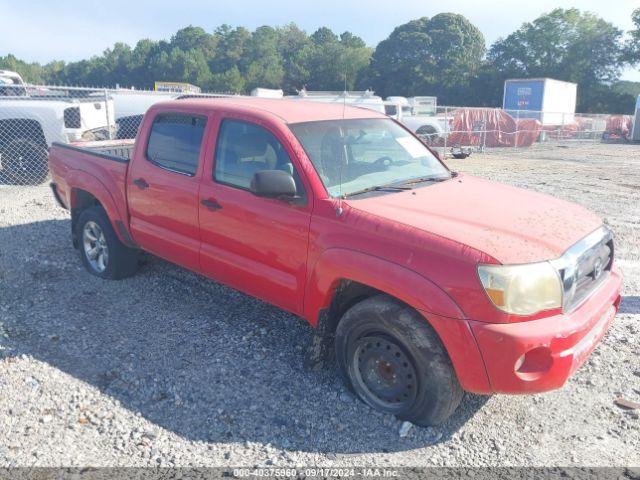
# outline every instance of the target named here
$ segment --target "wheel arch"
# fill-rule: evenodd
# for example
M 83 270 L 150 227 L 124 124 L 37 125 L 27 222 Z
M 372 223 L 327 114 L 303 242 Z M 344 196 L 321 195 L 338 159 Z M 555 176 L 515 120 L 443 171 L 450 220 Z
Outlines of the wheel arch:
M 429 279 L 405 267 L 375 256 L 358 251 L 342 248 L 332 248 L 324 251 L 319 257 L 310 273 L 305 296 L 305 317 L 315 327 L 320 312 L 330 307 L 334 299 L 345 295 L 349 298 L 354 295 L 352 291 L 360 292 L 365 291 L 386 294 L 403 302 L 417 310 L 457 319 L 465 318 L 464 313 L 449 295 Z
M 71 213 L 71 220 L 72 238 L 75 246 L 77 246 L 77 240 L 75 236 L 76 224 L 81 213 L 88 208 L 95 206 L 101 206 L 105 211 L 119 239 L 125 244 L 130 244 L 130 239 L 127 235 L 123 234 L 122 219 L 126 217 L 119 211 L 115 202 L 112 196 L 106 187 L 95 177 L 82 171 L 74 170 L 68 175 L 67 182 L 69 186 L 67 202 Z
M 451 360 L 459 380 L 465 390 L 478 393 L 490 393 L 491 389 L 482 357 L 464 313 L 448 294 L 427 278 L 403 266 L 361 252 L 338 248 L 327 250 L 323 253 L 310 274 L 305 301 L 305 316 L 316 328 L 307 359 L 307 365 L 312 368 L 319 368 L 332 356 L 334 334 L 343 314 L 356 303 L 373 296 L 383 294 L 412 308 L 435 330 Z
M 416 134 L 435 134 L 440 133 L 434 125 L 426 123 L 428 124 L 423 124 L 419 126 L 415 129 Z

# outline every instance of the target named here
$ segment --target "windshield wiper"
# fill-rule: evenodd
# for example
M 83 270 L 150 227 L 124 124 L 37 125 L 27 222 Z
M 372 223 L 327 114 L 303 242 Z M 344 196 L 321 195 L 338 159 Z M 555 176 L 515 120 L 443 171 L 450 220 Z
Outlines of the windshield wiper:
M 381 185 L 370 187 L 360 190 L 343 195 L 345 198 L 374 191 L 399 191 L 412 190 L 412 187 L 407 185 L 401 185 L 390 184 L 386 185 Z
M 450 176 L 446 177 L 423 177 L 412 179 L 402 183 L 401 185 L 411 185 L 426 182 L 440 182 L 448 180 L 452 178 L 453 178 L 453 176 Z

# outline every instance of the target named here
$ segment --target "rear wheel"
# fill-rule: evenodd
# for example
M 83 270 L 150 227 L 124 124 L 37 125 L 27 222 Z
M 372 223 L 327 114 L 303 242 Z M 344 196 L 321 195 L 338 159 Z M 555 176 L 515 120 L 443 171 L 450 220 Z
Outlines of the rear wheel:
M 429 125 L 423 125 L 416 130 L 416 135 L 428 145 L 431 145 L 435 143 L 437 139 L 437 131 L 433 126 Z
M 96 276 L 107 279 L 121 279 L 134 275 L 138 268 L 138 252 L 125 246 L 118 238 L 106 213 L 102 207 L 97 206 L 87 209 L 81 213 L 77 223 L 76 237 L 78 240 L 81 259 L 87 271 Z
M 463 393 L 450 360 L 438 336 L 422 316 L 411 308 L 385 295 L 379 295 L 360 302 L 347 311 L 338 325 L 336 332 L 336 350 L 337 362 L 347 384 L 364 402 L 381 411 L 396 415 L 400 418 L 419 425 L 432 425 L 440 423 L 449 417 L 460 403 Z
M 6 143 L 2 148 L 1 152 L 2 170 L 5 176 L 13 183 L 28 185 L 37 185 L 43 183 L 48 176 L 47 149 L 43 146 L 32 140 L 23 138 L 15 138 Z

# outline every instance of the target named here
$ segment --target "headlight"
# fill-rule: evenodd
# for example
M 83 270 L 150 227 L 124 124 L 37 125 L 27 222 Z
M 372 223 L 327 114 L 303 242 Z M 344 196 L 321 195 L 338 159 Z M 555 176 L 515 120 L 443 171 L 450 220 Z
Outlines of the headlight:
M 530 315 L 549 309 L 562 307 L 562 290 L 559 276 L 551 264 L 547 262 L 540 263 L 508 266 L 502 265 L 478 265 L 478 272 L 481 283 L 491 302 L 499 309 L 509 314 Z

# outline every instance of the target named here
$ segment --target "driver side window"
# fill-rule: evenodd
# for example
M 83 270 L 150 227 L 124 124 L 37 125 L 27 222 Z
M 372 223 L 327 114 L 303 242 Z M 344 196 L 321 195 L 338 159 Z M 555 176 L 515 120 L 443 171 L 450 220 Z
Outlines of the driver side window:
M 288 154 L 283 146 L 272 133 L 260 126 L 247 122 L 229 119 L 224 119 L 220 127 L 215 154 L 214 180 L 220 183 L 248 190 L 254 174 L 259 171 L 270 170 L 282 170 L 292 175 L 295 181 L 300 196 L 304 196 L 304 188 Z

